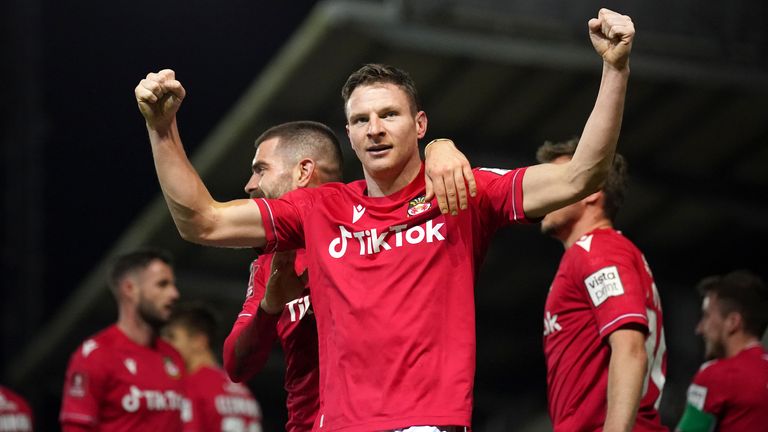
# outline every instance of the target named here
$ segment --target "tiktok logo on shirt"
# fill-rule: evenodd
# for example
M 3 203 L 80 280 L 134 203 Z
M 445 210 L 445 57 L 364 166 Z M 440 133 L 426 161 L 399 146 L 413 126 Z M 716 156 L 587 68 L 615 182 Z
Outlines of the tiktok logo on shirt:
M 299 298 L 287 303 L 286 306 L 289 310 L 291 322 L 295 322 L 302 319 L 307 313 L 312 314 L 312 310 L 310 308 L 310 299 L 309 295 Z
M 428 220 L 425 224 L 414 226 L 408 229 L 406 224 L 392 226 L 387 230 L 380 232 L 375 228 L 367 229 L 360 231 L 351 232 L 343 226 L 339 225 L 340 235 L 329 243 L 328 249 L 330 256 L 337 259 L 342 257 L 347 253 L 348 239 L 357 239 L 359 246 L 359 255 L 367 255 L 379 253 L 384 250 L 402 247 L 409 244 L 413 245 L 426 242 L 430 243 L 446 240 L 440 229 L 446 224 L 442 223 L 433 224 L 433 220 Z
M 149 411 L 157 411 L 181 410 L 183 402 L 183 397 L 178 393 L 172 390 L 161 391 L 155 390 L 142 390 L 137 387 L 132 385 L 130 388 L 130 393 L 123 396 L 121 402 L 123 409 L 127 412 L 136 412 L 140 408 L 142 399 L 146 401 L 146 406 Z
M 558 314 L 553 315 L 548 311 L 546 311 L 544 319 L 544 330 L 543 334 L 545 337 L 550 335 L 558 331 L 562 330 L 562 327 L 557 322 Z

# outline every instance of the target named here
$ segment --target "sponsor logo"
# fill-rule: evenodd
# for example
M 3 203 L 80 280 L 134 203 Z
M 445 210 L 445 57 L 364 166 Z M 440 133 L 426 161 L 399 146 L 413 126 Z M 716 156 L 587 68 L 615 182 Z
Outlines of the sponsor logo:
M 0 431 L 32 431 L 32 424 L 31 420 L 27 414 L 19 413 L 14 413 L 12 414 L 6 414 L 0 415 Z
M 86 376 L 84 373 L 76 372 L 72 374 L 67 392 L 71 397 L 81 398 L 85 396 L 86 392 Z
M 415 198 L 410 201 L 408 206 L 407 213 L 409 217 L 415 216 L 428 210 L 431 208 L 431 203 L 425 201 L 425 196 L 420 196 Z
M 222 395 L 216 396 L 214 401 L 217 412 L 223 416 L 242 416 L 256 418 L 261 416 L 261 411 L 257 402 L 253 398 L 245 397 Z
M 131 413 L 138 411 L 142 404 L 142 400 L 145 401 L 146 408 L 150 411 L 168 411 L 175 410 L 179 411 L 182 409 L 183 399 L 182 395 L 172 390 L 161 391 L 157 390 L 142 390 L 132 384 L 129 389 L 129 393 L 123 396 L 121 400 L 121 404 L 124 410 Z
M 445 224 L 441 223 L 434 224 L 432 220 L 428 220 L 425 224 L 414 226 L 408 229 L 406 224 L 392 226 L 382 232 L 374 228 L 351 232 L 343 226 L 339 226 L 340 235 L 329 242 L 328 251 L 330 256 L 337 259 L 342 257 L 346 254 L 348 246 L 348 239 L 351 243 L 353 238 L 359 242 L 359 255 L 367 255 L 379 253 L 385 250 L 389 250 L 407 245 L 413 245 L 425 242 L 430 243 L 446 240 L 440 230 Z
M 609 266 L 595 272 L 586 278 L 584 282 L 595 308 L 604 302 L 610 297 L 619 296 L 624 294 L 623 286 L 616 266 Z
M 167 357 L 164 357 L 164 365 L 166 373 L 173 378 L 179 378 L 180 376 L 180 371 L 177 365 L 173 362 L 171 358 Z
M 366 208 L 359 204 L 357 206 L 353 206 L 353 212 L 352 223 L 355 223 L 362 217 L 366 210 Z
M 543 335 L 548 336 L 558 331 L 562 330 L 562 327 L 557 322 L 558 314 L 553 315 L 548 311 L 546 311 L 544 319 L 544 331 Z
M 691 384 L 688 389 L 687 394 L 687 400 L 689 404 L 702 411 L 703 411 L 704 406 L 707 394 L 707 388 L 696 384 Z
M 589 235 L 583 236 L 575 243 L 579 246 L 582 247 L 585 251 L 590 252 L 591 244 L 593 237 L 592 233 Z
M 124 360 L 124 364 L 126 368 L 132 375 L 136 375 L 137 373 L 137 365 L 134 359 L 130 358 L 128 358 Z
M 307 313 L 312 314 L 310 299 L 309 295 L 299 298 L 287 303 L 286 306 L 289 310 L 291 322 L 295 322 L 302 319 Z
M 82 350 L 81 350 L 83 357 L 88 357 L 91 352 L 95 350 L 98 346 L 97 342 L 91 339 L 89 339 L 84 342 L 82 346 Z

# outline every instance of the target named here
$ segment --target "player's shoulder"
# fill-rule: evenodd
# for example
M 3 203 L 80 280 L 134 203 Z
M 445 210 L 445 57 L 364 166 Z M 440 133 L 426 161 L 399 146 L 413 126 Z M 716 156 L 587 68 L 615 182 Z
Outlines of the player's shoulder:
M 117 331 L 116 326 L 112 325 L 87 338 L 80 344 L 72 355 L 73 359 L 84 361 L 94 359 L 102 359 L 109 354 L 116 342 L 118 336 L 114 333 Z
M 588 256 L 591 258 L 604 256 L 607 257 L 614 257 L 639 255 L 639 251 L 637 247 L 619 231 L 612 228 L 601 228 L 588 232 L 575 241 L 571 249 L 578 254 Z
M 525 170 L 525 168 L 515 168 L 511 169 L 490 167 L 476 167 L 472 169 L 475 179 L 479 186 L 485 183 L 490 182 L 506 175 L 521 175 Z
M 703 386 L 709 386 L 718 382 L 722 381 L 727 369 L 727 363 L 719 359 L 714 359 L 703 363 L 699 368 L 694 378 L 694 383 Z

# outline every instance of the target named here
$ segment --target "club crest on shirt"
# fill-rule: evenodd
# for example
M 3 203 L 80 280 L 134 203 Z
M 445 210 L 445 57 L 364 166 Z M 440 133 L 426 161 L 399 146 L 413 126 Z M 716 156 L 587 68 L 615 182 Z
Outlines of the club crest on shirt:
M 415 216 L 428 210 L 431 208 L 431 202 L 426 202 L 424 194 L 411 200 L 408 205 L 407 213 L 409 217 Z
M 168 357 L 164 357 L 164 364 L 166 373 L 173 378 L 179 378 L 180 376 L 180 371 L 179 369 L 173 361 Z

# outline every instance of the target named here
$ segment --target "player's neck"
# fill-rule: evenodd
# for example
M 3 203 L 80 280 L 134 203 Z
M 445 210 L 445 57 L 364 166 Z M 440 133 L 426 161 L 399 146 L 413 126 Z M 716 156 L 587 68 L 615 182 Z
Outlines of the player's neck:
M 570 248 L 572 245 L 584 235 L 597 229 L 606 228 L 612 228 L 613 226 L 611 220 L 601 216 L 599 217 L 583 217 L 574 223 L 573 227 L 565 238 L 566 239 L 561 239 L 566 249 Z
M 148 324 L 139 318 L 138 316 L 132 317 L 126 314 L 121 314 L 117 322 L 117 326 L 129 339 L 138 344 L 144 346 L 148 346 L 152 345 L 157 335 L 156 331 Z
M 364 168 L 368 196 L 373 197 L 382 197 L 390 195 L 401 190 L 413 181 L 418 175 L 421 170 L 421 161 L 417 153 L 416 157 L 410 159 L 406 164 L 401 167 L 395 167 L 384 172 L 376 173 L 371 173 Z
M 760 344 L 759 338 L 745 333 L 737 333 L 730 337 L 725 347 L 726 351 L 726 359 L 737 355 L 744 350 Z
M 185 360 L 187 370 L 191 375 L 204 367 L 213 367 L 218 365 L 213 355 L 210 351 L 206 351 L 201 353 L 195 354 L 186 359 Z

